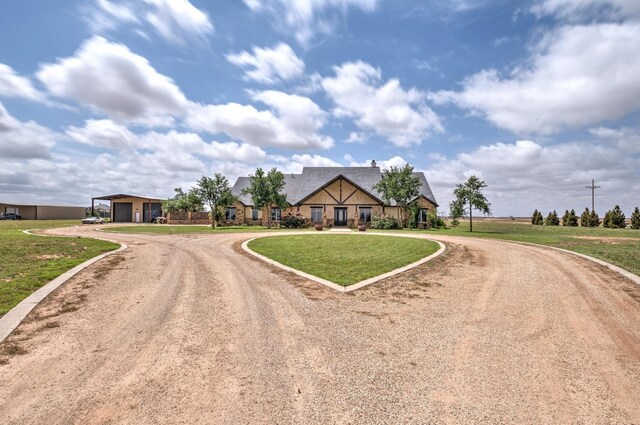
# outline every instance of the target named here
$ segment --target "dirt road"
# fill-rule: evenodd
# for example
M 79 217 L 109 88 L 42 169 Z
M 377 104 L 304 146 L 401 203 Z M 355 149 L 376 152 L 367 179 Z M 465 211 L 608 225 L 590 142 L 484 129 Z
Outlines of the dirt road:
M 412 271 L 346 295 L 270 267 L 246 255 L 238 247 L 248 234 L 173 236 L 101 234 L 110 239 L 126 242 L 131 248 L 82 272 L 34 311 L 27 322 L 0 347 L 0 417 L 3 423 L 20 424 L 185 423 L 221 424 L 400 423 L 640 423 L 640 287 L 596 264 L 551 250 L 494 241 L 440 237 L 450 247 L 445 255 Z M 57 229 L 57 233 L 88 234 L 89 228 Z

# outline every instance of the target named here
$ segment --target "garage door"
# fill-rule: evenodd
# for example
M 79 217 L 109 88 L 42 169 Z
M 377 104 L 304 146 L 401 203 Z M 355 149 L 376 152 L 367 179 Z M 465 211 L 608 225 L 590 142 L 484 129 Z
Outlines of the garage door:
M 113 203 L 114 215 L 114 222 L 132 222 L 132 203 Z
M 151 213 L 149 216 L 149 203 L 143 203 L 143 221 L 147 222 L 151 222 L 157 217 L 162 217 L 162 203 L 151 203 Z

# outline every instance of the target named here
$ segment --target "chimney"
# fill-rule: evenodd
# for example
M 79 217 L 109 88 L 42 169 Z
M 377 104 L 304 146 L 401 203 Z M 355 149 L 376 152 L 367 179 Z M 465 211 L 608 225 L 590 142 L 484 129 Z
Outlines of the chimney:
M 375 167 L 373 168 L 377 167 L 377 164 L 375 160 L 372 160 L 371 163 L 371 167 Z

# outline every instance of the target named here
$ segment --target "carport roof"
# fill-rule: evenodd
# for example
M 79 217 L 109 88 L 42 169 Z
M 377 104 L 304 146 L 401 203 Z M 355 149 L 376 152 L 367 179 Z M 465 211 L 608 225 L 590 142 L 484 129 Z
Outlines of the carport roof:
M 143 199 L 149 201 L 163 201 L 164 199 L 152 197 L 135 195 L 127 194 L 115 194 L 111 195 L 107 195 L 99 197 L 94 197 L 91 199 L 98 200 L 106 200 L 110 201 L 115 200 L 126 198 L 136 198 Z

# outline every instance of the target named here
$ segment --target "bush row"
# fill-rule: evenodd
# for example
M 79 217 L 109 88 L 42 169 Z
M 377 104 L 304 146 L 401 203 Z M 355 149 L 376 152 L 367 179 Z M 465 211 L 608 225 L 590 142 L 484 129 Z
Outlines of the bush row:
M 581 215 L 579 221 L 574 209 L 566 210 L 561 220 L 558 216 L 555 210 L 550 212 L 545 219 L 542 213 L 535 208 L 531 218 L 532 225 L 538 225 L 559 226 L 561 222 L 563 226 L 578 226 L 578 222 L 583 227 L 597 227 L 601 225 L 606 228 L 626 228 L 626 216 L 617 204 L 613 209 L 608 211 L 602 221 L 595 210 L 591 211 L 587 207 Z M 631 215 L 631 228 L 636 229 L 640 229 L 640 209 L 636 206 Z

